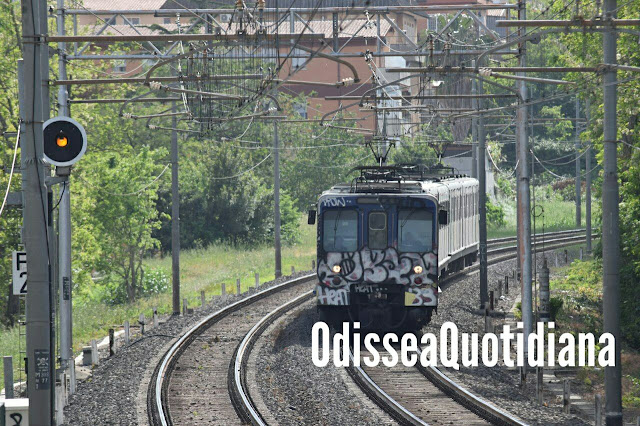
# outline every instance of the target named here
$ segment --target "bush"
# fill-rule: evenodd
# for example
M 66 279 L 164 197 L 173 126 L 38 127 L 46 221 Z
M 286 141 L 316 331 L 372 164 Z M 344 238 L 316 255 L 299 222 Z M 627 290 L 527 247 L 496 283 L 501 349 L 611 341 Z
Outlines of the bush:
M 550 300 L 550 317 L 551 321 L 555 322 L 558 314 L 562 308 L 564 302 L 561 298 L 555 297 L 551 297 Z
M 487 221 L 489 225 L 497 228 L 502 227 L 506 225 L 504 209 L 500 205 L 494 204 L 487 198 L 486 207 L 486 211 Z

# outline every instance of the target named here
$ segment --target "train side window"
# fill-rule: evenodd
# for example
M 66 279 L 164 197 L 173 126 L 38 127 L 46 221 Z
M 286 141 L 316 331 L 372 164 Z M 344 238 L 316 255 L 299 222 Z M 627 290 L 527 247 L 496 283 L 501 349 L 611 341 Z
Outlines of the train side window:
M 328 210 L 323 213 L 323 247 L 326 252 L 353 252 L 357 251 L 358 245 L 358 215 L 356 210 Z
M 378 211 L 369 213 L 368 221 L 369 225 L 368 234 L 368 245 L 370 249 L 386 249 L 388 245 L 387 238 L 388 240 L 387 223 L 387 213 Z

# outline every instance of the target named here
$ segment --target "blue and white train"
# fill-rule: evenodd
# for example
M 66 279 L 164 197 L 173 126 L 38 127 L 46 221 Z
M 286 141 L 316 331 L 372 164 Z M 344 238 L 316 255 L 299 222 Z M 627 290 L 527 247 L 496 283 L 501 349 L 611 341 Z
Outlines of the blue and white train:
M 336 185 L 319 197 L 316 210 L 310 211 L 309 223 L 313 224 L 317 215 L 317 305 L 324 320 L 335 323 L 347 320 L 360 321 L 362 327 L 379 328 L 416 328 L 428 323 L 438 304 L 438 280 L 448 273 L 457 271 L 476 262 L 478 254 L 478 180 L 462 176 L 450 174 L 431 175 L 421 166 L 360 167 L 360 176 L 350 183 Z

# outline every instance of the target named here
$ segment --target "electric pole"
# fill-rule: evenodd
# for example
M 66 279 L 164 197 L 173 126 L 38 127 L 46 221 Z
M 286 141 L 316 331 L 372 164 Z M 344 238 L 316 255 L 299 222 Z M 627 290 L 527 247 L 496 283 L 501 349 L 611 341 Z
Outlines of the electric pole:
M 50 425 L 53 421 L 53 356 L 51 336 L 52 319 L 51 314 L 50 262 L 49 255 L 50 250 L 47 233 L 47 214 L 48 210 L 47 193 L 45 185 L 45 168 L 42 161 L 43 153 L 43 123 L 48 115 L 48 97 L 45 99 L 48 73 L 48 48 L 43 38 L 47 33 L 47 6 L 45 1 L 31 1 L 23 0 L 21 4 L 24 65 L 24 85 L 20 87 L 23 93 L 25 110 L 23 115 L 25 119 L 24 132 L 21 136 L 21 158 L 23 203 L 23 239 L 27 255 L 27 298 L 26 309 L 27 369 L 30 425 Z
M 478 118 L 478 128 L 477 133 L 478 137 L 477 154 L 478 163 L 477 166 L 477 172 L 479 183 L 479 253 L 480 257 L 479 261 L 480 265 L 480 309 L 487 309 L 488 296 L 487 257 L 487 234 L 486 211 L 486 166 L 485 162 L 486 144 L 486 135 L 484 127 L 484 117 L 481 113 Z M 478 93 L 483 94 L 483 84 L 481 80 L 477 84 Z M 476 101 L 478 105 L 482 101 Z
M 586 236 L 586 249 L 587 253 L 592 253 L 592 240 L 591 213 L 591 141 L 589 141 L 586 150 L 585 167 L 586 171 L 585 176 L 585 214 Z M 588 129 L 590 121 L 590 101 L 589 96 L 587 96 L 585 109 L 586 125 Z
M 517 155 L 519 166 L 517 170 L 517 206 L 519 226 L 518 231 L 518 247 L 521 271 L 522 299 L 522 312 L 524 340 L 524 353 L 528 354 L 528 336 L 532 329 L 533 323 L 532 300 L 532 289 L 531 220 L 529 171 L 527 165 L 529 147 L 526 124 L 527 120 L 527 90 L 525 81 L 517 80 L 516 85 L 519 95 L 519 104 L 516 114 L 516 137 Z M 526 67 L 526 42 L 520 42 L 519 47 L 519 67 Z M 526 20 L 526 4 L 525 0 L 519 0 L 518 5 L 518 20 Z M 524 36 L 524 28 L 519 27 L 519 36 Z M 518 76 L 524 77 L 525 73 L 519 72 Z
M 280 204 L 280 179 L 279 146 L 278 123 L 276 119 L 274 122 L 274 201 L 274 237 L 275 259 L 275 277 L 277 278 L 282 275 L 281 255 L 281 227 Z
M 478 155 L 477 157 L 478 149 L 478 118 L 475 114 L 472 118 L 472 139 L 471 152 L 472 156 L 471 165 L 471 177 L 478 178 Z M 472 78 L 472 95 L 477 95 L 477 80 L 474 78 Z M 477 111 L 479 102 L 478 102 L 477 98 L 473 97 L 471 102 L 473 111 Z M 473 60 L 472 65 L 475 69 L 475 60 Z
M 580 106 L 579 99 L 576 95 L 575 104 L 575 110 L 576 108 L 575 117 L 575 174 L 575 191 L 576 213 L 576 226 L 578 229 L 581 225 L 581 181 L 580 174 L 581 170 L 580 149 L 580 132 L 579 128 Z
M 605 367 L 605 414 L 607 426 L 615 426 L 622 425 L 620 345 L 620 294 L 619 271 L 620 240 L 619 231 L 619 195 L 617 165 L 617 73 L 615 69 L 606 68 L 603 78 L 604 111 L 603 142 L 604 147 L 602 197 L 602 237 L 603 269 L 603 302 L 604 332 L 612 334 L 615 338 L 615 367 Z M 612 25 L 605 27 L 603 39 L 604 64 L 617 64 L 617 35 Z M 603 14 L 605 22 L 616 18 L 617 0 L 605 0 L 603 4 Z
M 58 246 L 59 306 L 60 357 L 62 371 L 69 369 L 70 385 L 70 394 L 76 393 L 75 364 L 73 358 L 72 319 L 72 288 L 71 245 L 70 179 L 62 183 L 62 192 L 59 205 L 58 220 Z M 70 117 L 67 86 L 60 86 L 58 90 L 58 116 Z M 67 80 L 66 63 L 66 43 L 60 41 L 58 48 L 59 79 Z M 56 15 L 58 35 L 65 36 L 64 0 L 57 0 L 57 11 Z
M 172 178 L 171 193 L 172 202 L 171 213 L 171 237 L 172 259 L 172 309 L 173 315 L 180 315 L 180 227 L 179 208 L 180 204 L 179 195 L 179 178 L 178 176 L 179 168 L 178 135 L 176 130 L 177 126 L 177 117 L 173 114 L 172 119 L 171 146 L 171 162 L 172 166 L 171 173 Z M 174 100 L 172 103 L 172 112 L 176 112 L 176 104 Z

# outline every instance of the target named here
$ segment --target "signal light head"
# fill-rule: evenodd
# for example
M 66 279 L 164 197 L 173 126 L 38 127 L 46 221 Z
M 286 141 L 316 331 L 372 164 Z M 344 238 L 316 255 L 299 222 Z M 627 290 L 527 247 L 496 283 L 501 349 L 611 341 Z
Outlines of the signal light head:
M 86 150 L 87 146 L 87 139 L 85 130 L 79 123 L 72 119 L 67 117 L 56 117 L 46 121 L 43 125 L 43 156 L 45 161 L 52 165 L 60 167 L 68 167 L 72 165 L 82 157 Z
M 332 267 L 332 271 L 337 274 L 338 273 L 340 273 L 341 269 L 340 265 L 335 265 Z
M 57 146 L 62 147 L 66 147 L 68 143 L 68 141 L 67 137 L 63 134 L 62 133 L 57 136 L 56 141 Z
M 424 271 L 423 270 L 422 266 L 418 265 L 416 265 L 413 269 L 415 274 L 420 274 Z

